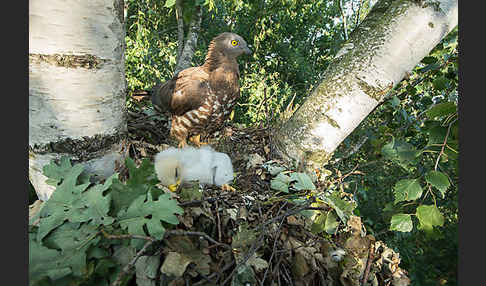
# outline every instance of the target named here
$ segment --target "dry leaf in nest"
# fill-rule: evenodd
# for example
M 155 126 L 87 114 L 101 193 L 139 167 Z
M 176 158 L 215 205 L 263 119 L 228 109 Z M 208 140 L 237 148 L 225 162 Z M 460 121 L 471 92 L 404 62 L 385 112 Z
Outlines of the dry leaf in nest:
M 270 149 L 268 145 L 265 145 L 267 146 L 263 146 L 265 147 L 263 148 L 265 153 L 268 154 L 270 151 Z
M 246 168 L 248 169 L 252 168 L 256 168 L 255 167 L 263 164 L 264 160 L 263 156 L 262 158 L 258 153 L 253 153 L 248 156 L 248 160 Z
M 161 272 L 169 276 L 176 277 L 181 277 L 184 273 L 187 267 L 192 261 L 190 258 L 180 254 L 177 252 L 169 252 L 166 256 L 163 264 L 160 269 Z
M 362 228 L 361 217 L 351 215 L 348 220 L 347 223 L 348 228 L 352 235 L 354 236 L 358 236 L 362 234 Z

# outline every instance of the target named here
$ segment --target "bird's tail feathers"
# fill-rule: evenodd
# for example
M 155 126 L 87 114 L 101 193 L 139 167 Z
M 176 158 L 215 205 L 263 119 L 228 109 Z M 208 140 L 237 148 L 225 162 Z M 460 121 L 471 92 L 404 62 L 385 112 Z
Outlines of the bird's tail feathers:
M 154 107 L 158 112 L 165 113 L 169 111 L 169 104 L 171 100 L 172 96 L 171 88 L 172 89 L 174 89 L 173 84 L 170 80 L 166 82 L 157 84 L 148 92 L 151 98 L 151 101 Z

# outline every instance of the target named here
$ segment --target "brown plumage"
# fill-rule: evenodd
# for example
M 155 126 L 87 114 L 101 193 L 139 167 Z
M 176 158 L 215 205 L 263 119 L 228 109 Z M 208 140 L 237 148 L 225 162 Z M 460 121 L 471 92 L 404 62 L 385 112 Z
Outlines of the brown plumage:
M 242 37 L 234 33 L 224 32 L 215 37 L 210 43 L 204 64 L 201 66 L 188 68 L 181 71 L 171 79 L 154 87 L 151 93 L 153 106 L 160 112 L 168 112 L 171 116 L 171 127 L 170 134 L 179 141 L 179 147 L 184 146 L 188 137 L 194 136 L 196 145 L 200 144 L 199 139 L 201 134 L 208 134 L 217 131 L 229 116 L 240 94 L 239 85 L 239 69 L 236 58 L 243 53 L 251 54 L 251 51 Z

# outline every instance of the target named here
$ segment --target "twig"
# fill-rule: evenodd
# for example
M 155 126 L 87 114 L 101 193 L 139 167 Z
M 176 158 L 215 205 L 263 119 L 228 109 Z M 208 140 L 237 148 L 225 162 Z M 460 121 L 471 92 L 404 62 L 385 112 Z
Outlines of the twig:
M 356 20 L 355 22 L 355 26 L 358 26 L 360 18 L 360 12 L 362 7 L 363 1 L 364 0 L 360 0 L 359 6 L 357 12 Z
M 219 211 L 219 207 L 218 202 L 216 199 L 215 204 L 217 220 L 218 236 L 218 241 L 221 241 L 222 236 L 221 233 L 221 225 Z
M 101 229 L 100 231 L 103 235 L 105 238 L 112 239 L 139 239 L 146 240 L 151 242 L 155 242 L 156 240 L 151 237 L 146 236 L 134 235 L 129 234 L 125 235 L 114 235 L 106 233 L 104 229 Z
M 233 194 L 225 194 L 227 195 L 223 195 L 213 198 L 208 198 L 201 200 L 196 200 L 180 203 L 179 204 L 180 207 L 189 207 L 201 205 L 202 203 L 206 201 L 210 203 L 214 202 L 215 201 L 223 199 L 232 195 Z
M 206 277 L 211 280 L 216 276 L 218 276 L 218 280 L 217 278 L 216 281 L 219 280 L 220 273 L 222 273 L 231 268 L 235 263 L 234 259 L 233 261 L 222 268 L 221 271 L 212 273 L 211 275 L 210 275 Z M 195 286 L 206 284 L 206 282 L 205 280 L 201 280 L 192 285 Z
M 230 250 L 233 249 L 229 245 L 219 242 L 215 240 L 205 233 L 201 232 L 186 231 L 178 230 L 171 230 L 165 232 L 164 238 L 175 235 L 176 236 L 197 236 L 202 237 L 209 241 L 226 249 Z
M 280 221 L 277 234 L 275 235 L 274 242 L 272 250 L 272 253 L 270 258 L 268 264 L 271 265 L 272 260 L 276 251 L 276 248 L 278 240 L 285 217 Z M 265 271 L 263 278 L 261 282 L 261 286 L 265 285 L 263 284 L 266 278 L 269 268 L 268 267 Z
M 182 7 L 182 0 L 176 0 L 175 6 L 176 14 L 175 12 L 177 22 L 178 38 L 178 42 L 177 55 L 176 62 L 179 62 L 180 57 L 181 57 L 184 46 L 184 25 L 182 15 L 183 14 Z
M 261 241 L 263 240 L 264 236 L 264 232 L 262 231 L 260 235 L 255 241 L 247 252 L 247 253 L 241 262 L 237 264 L 235 268 L 232 271 L 229 276 L 225 279 L 221 285 L 223 286 L 224 285 L 231 280 L 232 276 L 236 273 L 237 269 L 242 265 L 246 264 L 246 263 L 249 259 L 258 249 L 261 245 Z
M 368 276 L 370 271 L 371 265 L 374 258 L 374 243 L 372 242 L 371 241 L 368 256 L 368 258 L 364 274 L 363 275 L 361 282 L 361 286 L 365 286 L 367 279 L 368 281 Z
M 343 9 L 341 0 L 337 0 L 338 3 L 338 7 L 340 12 L 343 19 L 343 22 L 344 38 L 345 41 L 348 40 L 347 22 L 347 19 Z
M 144 253 L 149 246 L 155 242 L 155 240 L 148 240 L 143 247 L 134 257 L 122 270 L 118 275 L 116 280 L 110 285 L 113 286 L 120 286 L 123 278 L 134 266 L 139 257 Z
M 457 118 L 449 124 L 446 135 L 443 142 L 441 150 L 438 156 L 436 161 L 434 170 L 437 171 L 438 164 L 441 157 L 444 153 L 445 145 L 446 147 L 448 137 L 453 123 L 457 120 Z

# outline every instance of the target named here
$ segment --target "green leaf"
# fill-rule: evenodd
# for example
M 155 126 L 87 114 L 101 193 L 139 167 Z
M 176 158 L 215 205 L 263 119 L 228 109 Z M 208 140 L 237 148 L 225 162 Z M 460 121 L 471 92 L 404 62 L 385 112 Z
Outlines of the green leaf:
M 45 182 L 51 185 L 55 186 L 64 179 L 67 174 L 68 176 L 68 174 L 72 167 L 69 157 L 65 156 L 62 156 L 60 160 L 60 164 L 58 166 L 53 160 L 48 164 L 43 167 L 43 173 L 46 177 L 50 178 Z
M 152 192 L 152 196 L 155 200 L 161 192 L 161 191 L 154 186 L 158 183 L 153 164 L 147 159 L 143 159 L 140 166 L 138 169 L 131 158 L 127 157 L 125 163 L 129 171 L 129 178 L 125 184 L 116 179 L 113 180 L 111 188 L 111 193 L 113 204 L 111 215 L 114 216 L 122 210 L 126 210 L 135 199 L 142 195 L 146 195 L 148 192 Z
M 117 172 L 110 177 L 106 180 L 104 184 L 99 184 L 92 187 L 85 192 L 82 197 L 84 207 L 81 211 L 78 221 L 82 222 L 85 221 L 90 221 L 90 225 L 91 224 L 95 226 L 105 225 L 109 225 L 114 222 L 114 218 L 110 217 L 108 213 L 110 209 L 111 201 L 111 195 L 109 194 L 103 197 L 103 192 L 107 190 L 112 186 L 113 180 L 117 179 L 118 175 Z
M 336 215 L 334 211 L 329 211 L 326 217 L 324 229 L 328 234 L 335 234 L 339 225 L 339 221 L 337 219 Z
M 423 152 L 415 149 L 414 146 L 404 141 L 398 140 L 397 141 L 394 137 L 390 142 L 383 146 L 381 152 L 387 159 L 389 159 L 403 167 L 405 167 L 412 163 L 414 163 L 417 161 L 417 157 Z
M 295 172 L 290 175 L 290 180 L 292 181 L 296 181 L 293 185 L 294 188 L 300 191 L 301 190 L 315 190 L 316 188 L 309 176 L 305 173 L 301 173 Z
M 285 168 L 281 166 L 275 165 L 264 165 L 272 176 L 274 176 L 285 170 Z
M 418 207 L 417 208 L 416 213 L 418 220 L 419 218 L 420 225 L 420 229 L 422 229 L 426 231 L 431 231 L 433 230 L 433 226 L 442 226 L 444 222 L 444 218 L 442 214 L 440 212 L 435 205 L 422 205 Z
M 439 76 L 441 77 L 437 77 L 432 83 L 435 89 L 439 91 L 443 90 L 447 88 L 447 85 L 448 79 L 443 76 Z
M 52 194 L 49 200 L 45 202 L 44 206 L 40 212 L 40 219 L 37 239 L 40 241 L 52 230 L 60 225 L 65 221 L 78 222 L 83 221 L 84 219 L 81 213 L 85 207 L 81 198 L 81 193 L 88 188 L 90 183 L 86 183 L 81 185 L 77 185 L 77 178 L 83 171 L 84 167 L 80 164 L 75 165 L 66 173 L 63 181 Z
M 420 61 L 425 64 L 430 64 L 435 63 L 439 60 L 436 58 L 431 56 L 427 56 L 425 57 Z
M 425 176 L 426 181 L 436 188 L 441 192 L 443 198 L 445 197 L 445 193 L 448 188 L 450 185 L 450 183 L 446 175 L 441 172 L 433 170 L 430 170 Z
M 35 239 L 35 233 L 29 233 L 29 275 L 30 285 L 31 285 L 45 277 L 48 277 L 53 280 L 56 280 L 65 276 L 71 273 L 71 269 L 67 266 L 59 263 L 62 258 L 61 252 L 57 250 L 48 248 L 44 246 Z
M 201 200 L 203 195 L 199 188 L 199 182 L 197 181 L 193 181 L 189 182 L 185 182 L 181 188 L 180 195 L 181 200 L 185 202 L 186 201 L 188 201 Z
M 390 230 L 394 230 L 404 232 L 409 232 L 412 230 L 413 226 L 411 218 L 411 215 L 407 214 L 396 214 L 392 216 L 391 221 Z
M 439 117 L 446 116 L 457 112 L 457 107 L 456 103 L 452 102 L 443 102 L 445 103 L 440 103 L 433 106 L 429 109 L 426 112 L 427 117 L 430 119 L 435 119 L 433 118 Z
M 317 234 L 322 232 L 323 231 L 324 231 L 325 224 L 327 217 L 327 212 L 325 213 L 321 212 L 316 218 L 311 226 L 311 231 L 313 234 Z
M 256 280 L 254 271 L 252 267 L 246 264 L 239 266 L 236 272 L 231 281 L 231 286 L 241 286 L 252 285 L 256 285 Z
M 98 231 L 96 227 L 88 224 L 83 224 L 79 227 L 79 223 L 65 223 L 59 227 L 45 238 L 45 245 L 50 248 L 61 249 L 62 258 L 58 261 L 60 265 L 65 265 L 70 267 L 74 275 L 80 277 L 87 273 L 87 269 L 86 252 L 90 246 L 97 243 L 101 238 L 97 235 Z
M 290 177 L 284 174 L 280 173 L 275 177 L 275 178 L 271 180 L 271 186 L 270 184 L 271 189 L 272 189 L 286 193 L 290 192 L 289 191 L 288 188 L 291 181 Z
M 391 107 L 396 107 L 400 105 L 400 100 L 397 96 L 393 96 L 390 101 L 390 104 L 393 106 Z
M 175 5 L 176 1 L 177 0 L 166 0 L 164 7 L 170 8 L 171 7 Z
M 340 198 L 338 192 L 334 192 L 330 195 L 326 195 L 323 197 L 323 201 L 332 207 L 336 212 L 339 217 L 343 223 L 347 223 L 347 218 L 351 215 L 353 211 L 356 206 L 356 204 L 348 201 L 346 201 Z
M 143 228 L 146 227 L 149 235 L 156 239 L 162 239 L 165 233 L 165 228 L 162 223 L 163 222 L 175 225 L 179 223 L 177 216 L 174 214 L 181 214 L 185 211 L 177 205 L 177 201 L 171 199 L 171 194 L 164 194 L 159 196 L 158 200 L 153 200 L 151 193 L 146 194 L 148 195 L 142 195 L 135 199 L 126 211 L 124 210 L 120 211 L 119 215 L 120 223 L 123 229 L 127 229 L 129 234 L 147 236 Z
M 443 144 L 447 132 L 447 128 L 445 127 L 440 126 L 437 126 L 433 127 L 428 130 L 429 132 L 428 143 L 429 145 L 436 144 Z
M 418 72 L 424 73 L 429 71 L 431 70 L 435 70 L 439 68 L 441 66 L 437 63 L 434 63 L 430 64 L 422 68 L 418 69 Z
M 418 180 L 419 179 L 402 179 L 396 183 L 394 188 L 395 200 L 395 204 L 402 201 L 406 201 L 415 200 L 421 197 L 423 191 Z

